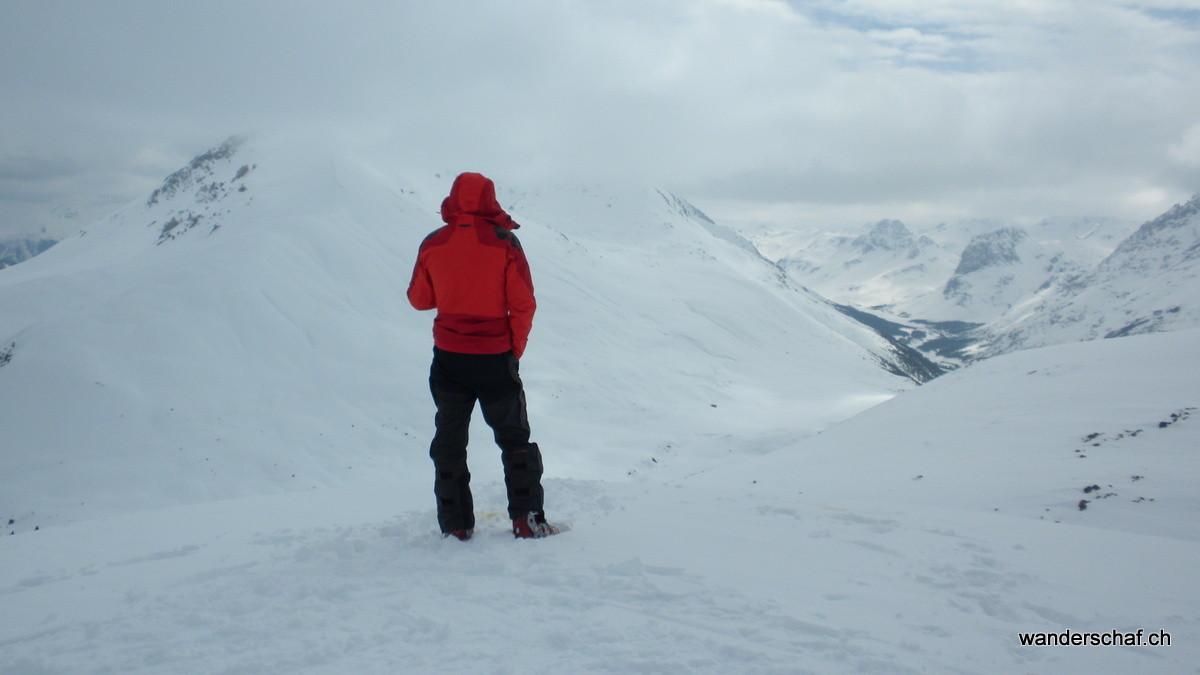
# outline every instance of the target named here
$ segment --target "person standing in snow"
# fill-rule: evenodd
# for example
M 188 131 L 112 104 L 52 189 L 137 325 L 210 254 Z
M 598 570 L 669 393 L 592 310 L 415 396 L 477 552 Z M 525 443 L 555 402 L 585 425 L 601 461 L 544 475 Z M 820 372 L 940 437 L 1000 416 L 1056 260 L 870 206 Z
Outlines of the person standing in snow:
M 445 225 L 427 236 L 421 244 L 406 297 L 416 310 L 438 310 L 433 324 L 434 352 L 429 381 L 436 409 L 435 432 L 429 451 L 434 464 L 438 522 L 444 536 L 469 540 L 475 524 L 467 458 L 468 427 L 476 400 L 501 450 L 513 534 L 518 538 L 539 538 L 558 532 L 546 522 L 543 508 L 542 459 L 538 445 L 531 442 L 524 391 L 517 367 L 528 340 L 536 305 L 529 265 L 513 230 L 520 226 L 497 203 L 493 182 L 479 173 L 460 173 L 440 209 Z

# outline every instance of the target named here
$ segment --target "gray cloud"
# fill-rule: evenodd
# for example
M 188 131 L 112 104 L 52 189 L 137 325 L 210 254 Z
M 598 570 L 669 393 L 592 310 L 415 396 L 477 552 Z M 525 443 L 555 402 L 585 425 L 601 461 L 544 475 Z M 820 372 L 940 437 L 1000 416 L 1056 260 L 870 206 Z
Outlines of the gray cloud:
M 1005 0 L 655 0 L 393 3 L 170 2 L 144 0 L 115 3 L 5 3 L 0 10 L 0 91 L 0 155 L 26 191 L 95 215 L 146 190 L 192 155 L 233 133 L 295 129 L 325 133 L 356 150 L 417 168 L 466 166 L 524 180 L 621 177 L 665 185 L 734 220 L 770 213 L 786 217 L 859 218 L 885 209 L 935 218 L 963 215 L 1015 216 L 1036 209 L 1147 218 L 1199 188 L 1195 147 L 1200 114 L 1200 6 L 1183 0 L 1012 3 Z M 38 217 L 35 208 L 16 214 L 15 200 L 0 196 L 0 223 Z
M 80 170 L 76 163 L 70 159 L 63 158 L 19 156 L 0 157 L 0 182 L 12 181 L 29 182 L 38 182 L 67 177 L 78 174 Z

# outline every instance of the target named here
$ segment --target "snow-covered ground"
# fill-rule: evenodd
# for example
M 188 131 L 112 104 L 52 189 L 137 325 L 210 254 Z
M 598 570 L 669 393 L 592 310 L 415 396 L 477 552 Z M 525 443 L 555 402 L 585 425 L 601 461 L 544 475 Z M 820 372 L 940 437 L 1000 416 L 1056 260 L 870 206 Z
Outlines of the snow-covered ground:
M 743 455 L 697 472 L 669 464 L 653 476 L 603 482 L 585 476 L 549 480 L 548 510 L 573 529 L 543 541 L 514 541 L 504 529 L 502 488 L 495 479 L 479 484 L 480 532 L 467 544 L 438 537 L 425 480 L 370 480 L 340 487 L 163 509 L 27 532 L 0 540 L 0 671 L 8 673 L 107 672 L 1193 672 L 1200 659 L 1200 588 L 1193 577 L 1200 536 L 1195 486 L 1200 483 L 1200 404 L 1194 376 L 1200 366 L 1200 334 L 1192 331 L 1061 346 L 1004 356 L 958 371 L 887 402 L 806 441 L 749 460 Z M 1137 632 L 1170 634 L 1171 647 L 1020 646 L 1019 632 Z M 476 452 L 476 464 L 487 465 L 487 448 Z M 550 448 L 548 463 L 570 453 Z

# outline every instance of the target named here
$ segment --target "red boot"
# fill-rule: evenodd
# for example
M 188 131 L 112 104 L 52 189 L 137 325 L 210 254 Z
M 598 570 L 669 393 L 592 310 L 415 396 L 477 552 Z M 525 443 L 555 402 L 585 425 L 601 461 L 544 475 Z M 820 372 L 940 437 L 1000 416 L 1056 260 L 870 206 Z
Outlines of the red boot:
M 514 519 L 512 529 L 515 538 L 541 538 L 560 533 L 560 528 L 546 522 L 544 514 L 539 511 L 534 511 L 523 517 Z

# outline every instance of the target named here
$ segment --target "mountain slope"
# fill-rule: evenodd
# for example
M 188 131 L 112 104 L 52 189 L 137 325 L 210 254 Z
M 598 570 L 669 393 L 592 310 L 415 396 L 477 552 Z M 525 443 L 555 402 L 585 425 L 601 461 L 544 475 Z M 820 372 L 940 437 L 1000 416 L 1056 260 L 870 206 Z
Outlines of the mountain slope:
M 1200 194 L 1191 200 L 1144 224 L 1092 270 L 1069 277 L 1012 310 L 989 328 L 989 337 L 979 351 L 984 355 L 1058 343 L 1195 327 L 1200 325 Z
M 168 177 L 157 191 L 20 266 L 0 272 L 0 343 L 8 356 L 0 371 L 0 509 L 25 529 L 91 516 L 250 495 L 345 485 L 364 473 L 384 483 L 429 472 L 425 451 L 433 413 L 426 386 L 432 315 L 413 311 L 403 296 L 419 241 L 441 223 L 435 213 L 452 175 L 397 180 L 336 151 L 299 143 L 242 142 L 232 139 Z M 813 295 L 789 285 L 770 263 L 677 198 L 647 189 L 517 188 L 497 177 L 532 265 L 540 308 L 521 373 L 527 385 L 535 440 L 542 444 L 551 476 L 622 477 L 668 464 L 686 466 L 816 431 L 912 385 L 884 368 L 895 367 L 894 346 Z M 499 462 L 488 462 L 488 434 L 480 421 L 474 428 L 480 478 L 498 475 Z
M 974 236 L 962 251 L 958 264 L 941 291 L 941 297 L 924 299 L 910 304 L 910 310 L 921 316 L 926 315 L 984 323 L 994 320 L 1018 303 L 1065 277 L 1082 272 L 1093 261 L 1066 250 L 1061 241 L 1046 243 L 1034 240 L 1029 231 L 1021 228 L 1007 227 Z

